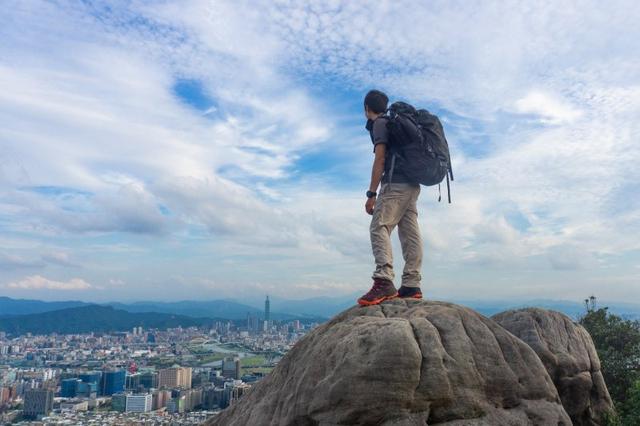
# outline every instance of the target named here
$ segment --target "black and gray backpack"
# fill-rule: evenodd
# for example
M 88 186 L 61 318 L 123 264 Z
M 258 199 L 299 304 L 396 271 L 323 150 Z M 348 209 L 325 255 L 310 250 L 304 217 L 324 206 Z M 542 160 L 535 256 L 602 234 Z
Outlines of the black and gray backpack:
M 439 185 L 446 177 L 448 200 L 451 204 L 451 194 L 449 180 L 453 181 L 453 176 L 448 143 L 445 137 L 443 127 L 438 117 L 423 109 L 417 110 L 412 106 L 403 102 L 395 102 L 388 108 L 387 115 L 388 119 L 387 126 L 390 138 L 391 162 L 390 175 L 392 176 L 397 156 L 401 159 L 404 174 L 413 182 L 428 186 Z

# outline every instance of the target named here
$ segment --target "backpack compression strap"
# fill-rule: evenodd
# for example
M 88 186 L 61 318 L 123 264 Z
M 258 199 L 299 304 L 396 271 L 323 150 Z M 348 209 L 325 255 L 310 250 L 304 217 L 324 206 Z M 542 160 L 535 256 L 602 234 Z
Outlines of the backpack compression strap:
M 391 184 L 394 170 L 395 167 L 396 155 L 394 152 L 392 155 L 390 171 L 389 172 L 389 182 L 387 183 Z
M 447 183 L 447 187 L 448 203 L 451 204 L 451 196 L 449 178 L 449 173 L 447 173 L 446 178 Z M 441 200 L 441 185 L 439 182 L 438 187 L 438 202 L 442 201 Z

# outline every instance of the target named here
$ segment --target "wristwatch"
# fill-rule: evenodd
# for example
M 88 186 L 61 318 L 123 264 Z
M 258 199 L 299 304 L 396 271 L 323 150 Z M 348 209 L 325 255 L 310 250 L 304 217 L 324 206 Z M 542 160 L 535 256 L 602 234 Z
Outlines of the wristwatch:
M 377 196 L 377 193 L 376 192 L 368 191 L 366 193 L 366 197 L 369 198 L 373 198 Z

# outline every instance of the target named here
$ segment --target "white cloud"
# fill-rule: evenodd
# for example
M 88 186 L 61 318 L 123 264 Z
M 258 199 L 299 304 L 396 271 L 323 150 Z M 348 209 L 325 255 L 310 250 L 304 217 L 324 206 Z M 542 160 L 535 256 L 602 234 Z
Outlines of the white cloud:
M 571 123 L 581 116 L 581 112 L 570 105 L 542 92 L 532 91 L 524 97 L 516 101 L 515 106 L 517 112 L 523 113 L 536 114 L 541 116 L 544 123 L 556 124 Z
M 54 251 L 52 250 L 42 254 L 41 257 L 43 260 L 49 263 L 62 266 L 68 266 L 75 267 L 80 266 L 70 258 L 69 253 L 62 251 Z
M 40 290 L 45 289 L 66 291 L 69 290 L 86 290 L 91 288 L 92 286 L 81 278 L 73 278 L 66 282 L 53 280 L 44 277 L 39 275 L 25 277 L 24 279 L 7 284 L 7 287 L 12 289 L 31 290 Z

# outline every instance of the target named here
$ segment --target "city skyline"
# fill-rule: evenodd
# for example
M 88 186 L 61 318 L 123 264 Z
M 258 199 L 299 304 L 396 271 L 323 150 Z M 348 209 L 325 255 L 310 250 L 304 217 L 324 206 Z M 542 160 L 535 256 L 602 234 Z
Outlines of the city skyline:
M 55 333 L 48 334 L 32 333 L 12 334 L 0 330 L 0 421 L 19 421 L 47 417 L 45 421 L 65 421 L 80 425 L 91 419 L 109 423 L 146 418 L 160 424 L 198 424 L 237 401 L 256 383 L 264 378 L 278 363 L 284 354 L 306 333 L 318 325 L 295 320 L 273 322 L 264 327 L 252 327 L 243 321 L 215 321 L 205 326 L 159 328 L 135 326 L 126 331 Z
M 424 288 L 426 298 L 471 299 L 549 299 L 581 301 L 592 294 L 609 301 L 639 300 L 640 223 L 639 162 L 640 83 L 639 4 L 629 1 L 559 6 L 556 2 L 467 5 L 452 3 L 428 7 L 409 2 L 330 2 L 298 6 L 283 2 L 203 1 L 169 2 L 51 2 L 10 0 L 0 15 L 0 295 L 16 298 L 97 301 L 239 299 L 266 295 L 290 299 L 349 295 L 368 288 L 373 267 L 364 205 L 372 158 L 371 143 L 365 130 L 361 98 L 372 86 L 433 111 L 441 117 L 451 146 L 455 177 L 452 205 L 437 202 L 437 188 L 422 188 L 420 223 L 425 243 Z M 403 264 L 396 244 L 396 269 Z

